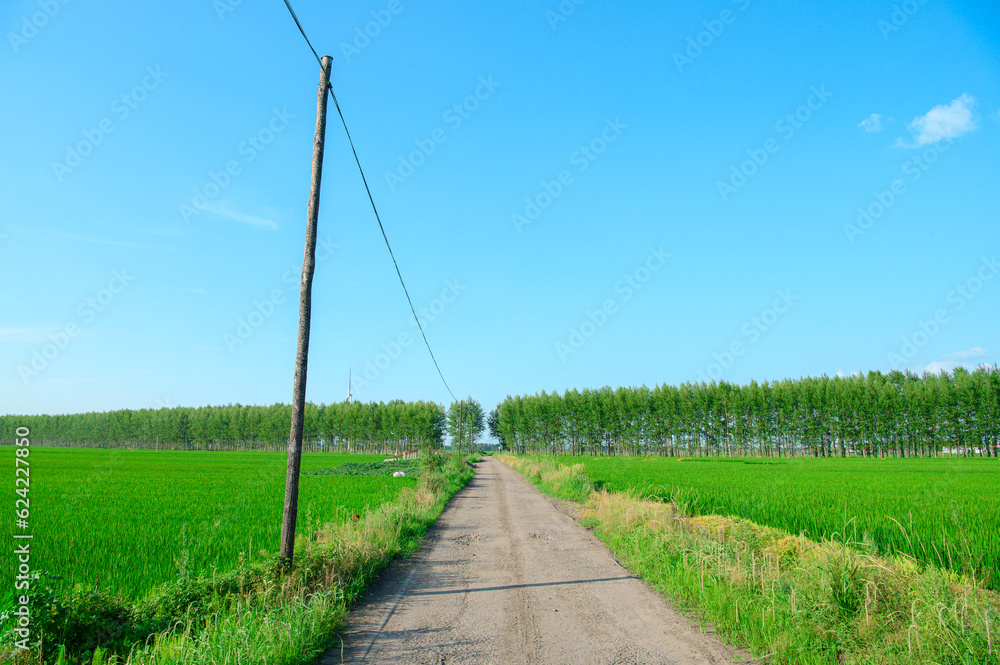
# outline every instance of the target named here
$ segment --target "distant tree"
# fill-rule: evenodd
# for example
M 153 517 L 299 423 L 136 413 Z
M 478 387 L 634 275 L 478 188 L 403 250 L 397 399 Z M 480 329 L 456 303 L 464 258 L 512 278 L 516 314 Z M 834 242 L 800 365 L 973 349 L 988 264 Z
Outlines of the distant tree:
M 493 409 L 489 414 L 487 418 L 487 423 L 491 436 L 498 440 L 501 448 L 505 450 L 507 449 L 506 443 L 500 429 L 499 413 L 497 409 Z
M 484 430 L 484 412 L 479 402 L 470 397 L 460 401 L 452 403 L 448 411 L 448 432 L 453 442 L 452 447 L 456 450 L 471 450 L 473 444 Z

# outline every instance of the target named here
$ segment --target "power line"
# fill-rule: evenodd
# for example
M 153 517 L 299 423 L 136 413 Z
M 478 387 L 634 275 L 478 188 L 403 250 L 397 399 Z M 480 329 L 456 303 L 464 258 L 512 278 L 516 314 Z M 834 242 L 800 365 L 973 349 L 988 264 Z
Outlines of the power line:
M 294 10 L 288 0 L 284 0 L 284 3 L 299 30 L 320 66 L 322 67 L 322 61 L 305 32 Z
M 436 370 L 444 385 L 454 401 L 458 401 L 445 379 L 431 347 L 419 317 L 416 311 L 388 239 L 359 158 L 345 119 L 337 98 L 331 84 L 328 83 L 328 89 L 342 123 L 363 182 L 378 225 L 411 311 Z M 322 61 L 305 32 L 291 5 L 289 0 L 284 0 L 285 5 L 309 48 L 322 68 Z
M 388 239 L 366 178 L 337 98 L 330 86 L 330 93 L 342 122 L 369 199 L 377 222 L 393 263 L 410 308 L 435 367 L 442 381 L 452 398 L 457 402 L 457 399 L 446 381 L 435 357 L 428 340 L 400 271 L 399 267 Z

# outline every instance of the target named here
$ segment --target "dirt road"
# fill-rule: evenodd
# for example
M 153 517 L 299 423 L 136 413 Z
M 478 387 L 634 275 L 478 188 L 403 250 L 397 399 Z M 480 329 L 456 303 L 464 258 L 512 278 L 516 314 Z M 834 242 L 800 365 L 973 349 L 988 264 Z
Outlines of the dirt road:
M 433 664 L 593 664 L 597 665 L 747 663 L 712 635 L 703 633 L 675 611 L 645 583 L 620 566 L 603 544 L 517 473 L 489 457 L 479 467 L 476 477 L 452 499 L 414 558 L 392 565 L 352 611 L 341 638 L 319 661 L 324 665 L 340 663 Z

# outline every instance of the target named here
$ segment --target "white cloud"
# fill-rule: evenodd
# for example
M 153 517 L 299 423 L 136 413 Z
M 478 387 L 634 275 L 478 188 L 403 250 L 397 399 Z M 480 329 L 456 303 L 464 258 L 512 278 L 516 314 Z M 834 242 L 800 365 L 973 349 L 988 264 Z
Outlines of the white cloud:
M 961 360 L 975 358 L 982 358 L 989 357 L 987 352 L 982 347 L 974 347 L 966 351 L 960 351 L 947 354 L 942 358 L 952 360 Z
M 857 125 L 862 128 L 867 132 L 879 132 L 882 130 L 881 117 L 878 113 L 873 113 Z
M 943 361 L 932 361 L 922 368 L 918 367 L 916 373 L 921 374 L 928 373 L 937 375 L 941 373 L 942 371 L 950 373 L 954 370 L 957 365 L 956 363 Z
M 967 94 L 963 94 L 949 104 L 936 106 L 927 113 L 914 119 L 907 127 L 915 135 L 913 144 L 907 144 L 900 138 L 895 147 L 917 148 L 946 139 L 952 139 L 957 138 L 976 129 L 977 125 L 972 113 L 972 107 L 975 102 L 974 98 Z
M 56 329 L 50 328 L 11 328 L 0 328 L 0 341 L 13 343 L 20 342 L 34 342 L 43 341 L 48 339 L 48 335 L 56 331 Z
M 267 230 L 277 230 L 278 226 L 273 220 L 249 215 L 235 211 L 227 207 L 222 207 L 217 206 L 206 209 L 210 212 L 224 218 L 239 222 L 248 224 L 256 228 Z
M 945 354 L 924 366 L 918 366 L 913 369 L 918 374 L 928 373 L 938 374 L 942 371 L 952 372 L 958 367 L 963 367 L 971 372 L 979 366 L 986 363 L 986 360 L 992 357 L 986 350 L 980 347 L 974 347 L 968 350 Z

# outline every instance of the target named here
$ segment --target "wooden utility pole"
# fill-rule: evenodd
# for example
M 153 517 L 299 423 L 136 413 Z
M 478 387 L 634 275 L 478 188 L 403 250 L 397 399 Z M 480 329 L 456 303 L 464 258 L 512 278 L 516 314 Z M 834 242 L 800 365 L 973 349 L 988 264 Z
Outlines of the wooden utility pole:
M 329 80 L 332 61 L 331 56 L 324 56 L 321 61 L 321 73 L 319 85 L 310 195 L 307 212 L 307 223 L 300 289 L 300 310 L 297 351 L 293 388 L 291 428 L 288 446 L 288 456 L 280 551 L 281 557 L 289 567 L 293 561 L 301 458 L 311 314 L 311 294 L 315 263 L 315 251 L 317 240 L 317 223 L 323 162 Z

